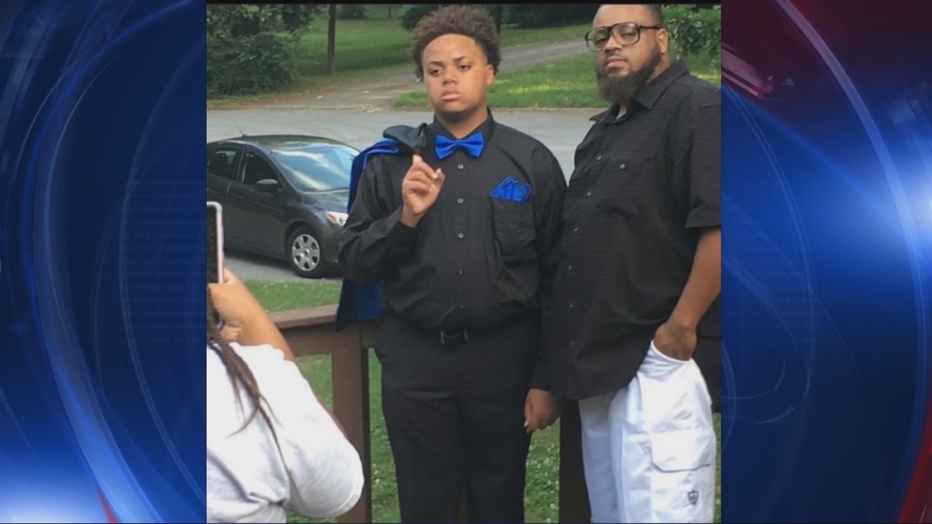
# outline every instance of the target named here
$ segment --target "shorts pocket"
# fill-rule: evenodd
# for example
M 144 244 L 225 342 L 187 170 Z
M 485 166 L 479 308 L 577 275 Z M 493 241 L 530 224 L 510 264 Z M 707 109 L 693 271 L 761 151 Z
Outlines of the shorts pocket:
M 653 353 L 655 357 L 673 364 L 682 365 L 688 364 L 690 360 L 683 360 L 672 357 L 660 351 L 655 344 L 655 343 L 652 339 L 649 350 Z
M 521 201 L 515 201 L 493 197 L 490 197 L 493 217 L 493 231 L 497 250 L 500 258 L 506 266 L 511 266 L 531 262 L 536 258 L 536 252 L 534 244 L 537 239 L 531 200 Z
M 651 435 L 651 512 L 651 522 L 712 522 L 716 495 L 715 483 L 716 438 L 712 427 L 663 432 Z

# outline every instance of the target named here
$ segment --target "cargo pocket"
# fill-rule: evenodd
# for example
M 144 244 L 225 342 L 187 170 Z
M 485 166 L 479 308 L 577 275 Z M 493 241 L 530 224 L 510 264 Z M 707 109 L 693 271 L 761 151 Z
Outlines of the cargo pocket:
M 490 197 L 493 219 L 493 231 L 497 253 L 505 266 L 514 266 L 523 264 L 533 261 L 536 257 L 536 251 L 534 245 L 536 235 L 532 204 L 530 200 L 524 201 L 515 201 Z
M 651 435 L 651 469 L 650 473 L 651 499 L 651 522 L 711 522 L 714 516 L 716 439 L 713 428 L 709 427 L 664 432 Z

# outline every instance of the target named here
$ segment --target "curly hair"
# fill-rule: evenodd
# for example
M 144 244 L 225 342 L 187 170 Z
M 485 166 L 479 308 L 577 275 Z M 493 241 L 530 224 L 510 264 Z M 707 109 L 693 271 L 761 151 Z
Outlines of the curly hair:
M 423 79 L 422 59 L 425 48 L 434 40 L 439 37 L 450 34 L 462 35 L 473 39 L 483 50 L 489 63 L 497 75 L 501 60 L 500 39 L 496 31 L 494 19 L 487 12 L 466 6 L 460 5 L 451 5 L 441 7 L 421 19 L 413 30 L 413 45 L 408 52 L 416 65 L 416 78 Z

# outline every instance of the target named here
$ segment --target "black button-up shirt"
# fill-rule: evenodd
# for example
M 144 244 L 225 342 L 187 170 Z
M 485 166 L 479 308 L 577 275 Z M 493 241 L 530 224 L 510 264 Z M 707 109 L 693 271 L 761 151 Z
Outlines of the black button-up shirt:
M 690 275 L 701 228 L 720 227 L 721 150 L 720 145 L 721 90 L 688 74 L 682 62 L 676 62 L 643 88 L 619 119 L 617 106 L 593 118 L 595 123 L 575 153 L 575 169 L 567 189 L 563 218 L 562 257 L 554 285 L 550 345 L 554 391 L 578 400 L 615 391 L 629 384 L 646 355 L 655 331 L 671 316 Z M 718 299 L 698 325 L 699 336 L 720 337 L 720 303 Z
M 421 156 L 429 166 L 443 170 L 446 179 L 437 200 L 414 229 L 400 222 L 402 205 L 401 184 L 412 163 L 411 155 L 383 155 L 372 158 L 360 178 L 357 194 L 341 235 L 340 260 L 348 278 L 359 284 L 384 281 L 384 306 L 387 313 L 427 332 L 455 334 L 465 329 L 471 336 L 492 332 L 525 319 L 541 320 L 541 310 L 546 309 L 558 257 L 556 253 L 566 181 L 557 160 L 543 144 L 523 133 L 495 122 L 491 115 L 475 132 L 482 132 L 485 144 L 478 159 L 459 148 L 443 160 L 438 159 L 433 148 L 436 135 L 455 138 L 435 120 L 427 129 L 427 147 Z M 492 197 L 491 192 L 508 177 L 531 185 L 530 197 L 523 202 Z M 546 346 L 541 348 L 539 363 L 533 373 L 532 386 L 549 390 Z

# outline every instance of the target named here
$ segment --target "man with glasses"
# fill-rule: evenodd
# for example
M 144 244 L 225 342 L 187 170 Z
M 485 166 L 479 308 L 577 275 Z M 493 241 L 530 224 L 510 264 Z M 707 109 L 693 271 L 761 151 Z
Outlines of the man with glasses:
M 564 199 L 561 259 L 552 294 L 550 348 L 553 392 L 578 401 L 582 426 L 584 466 L 594 522 L 712 522 L 714 509 L 716 440 L 712 412 L 719 409 L 720 345 L 720 130 L 721 90 L 690 75 L 682 62 L 671 63 L 661 9 L 655 5 L 602 5 L 585 40 L 595 55 L 598 90 L 611 108 L 592 119 L 595 123 L 576 151 L 575 168 Z

